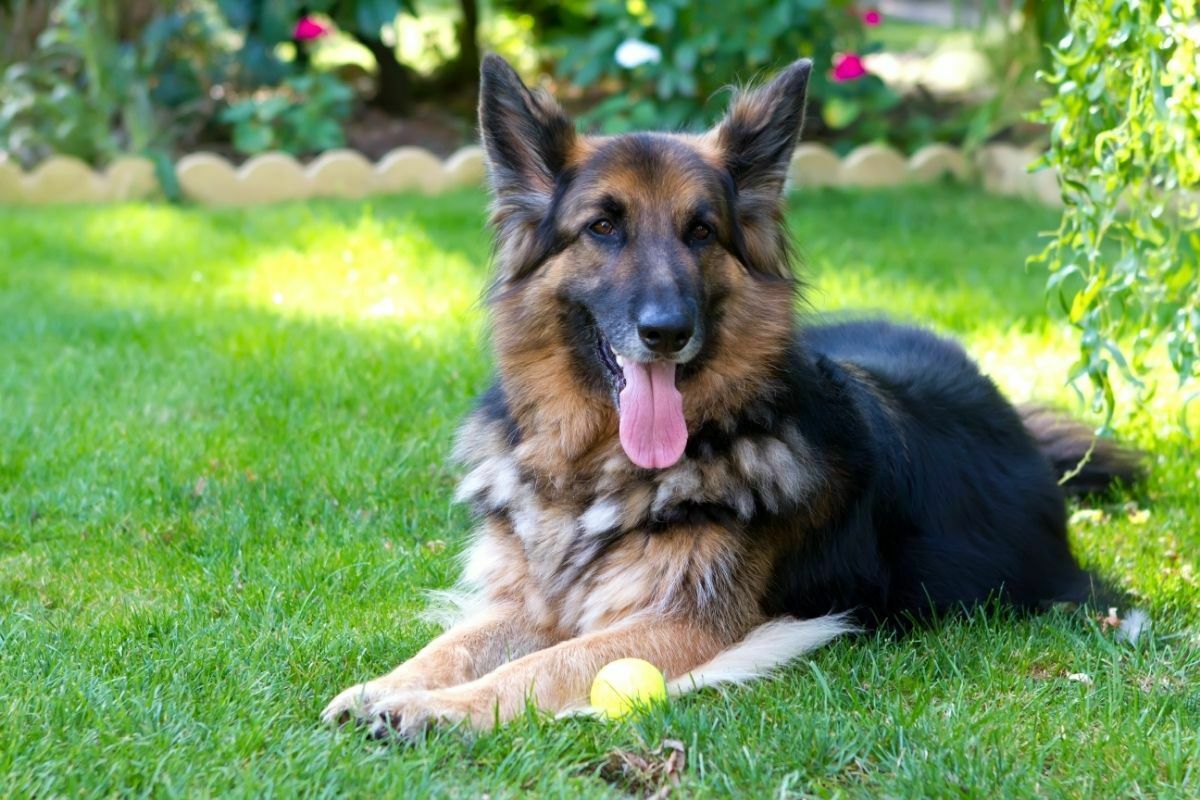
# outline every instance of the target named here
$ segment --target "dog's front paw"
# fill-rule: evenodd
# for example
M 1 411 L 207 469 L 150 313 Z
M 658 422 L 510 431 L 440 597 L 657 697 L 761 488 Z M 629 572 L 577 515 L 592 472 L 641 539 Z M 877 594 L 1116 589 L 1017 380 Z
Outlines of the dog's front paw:
M 367 728 L 375 738 L 385 738 L 392 732 L 406 739 L 417 740 L 434 724 L 450 725 L 483 716 L 469 699 L 447 690 L 429 690 L 400 688 L 370 682 L 349 688 L 337 695 L 322 712 L 322 720 L 329 724 L 342 724 L 352 721 Z
M 395 689 L 382 687 L 369 682 L 350 687 L 337 695 L 325 708 L 321 713 L 322 722 L 332 725 L 341 725 L 353 719 L 361 719 L 365 708 L 376 698 Z
M 381 695 L 364 706 L 359 721 L 366 725 L 371 735 L 377 738 L 386 738 L 392 734 L 411 741 L 419 740 L 428 730 L 436 725 L 453 725 L 464 722 L 471 723 L 475 715 L 472 704 L 467 699 L 447 690 L 400 690 Z

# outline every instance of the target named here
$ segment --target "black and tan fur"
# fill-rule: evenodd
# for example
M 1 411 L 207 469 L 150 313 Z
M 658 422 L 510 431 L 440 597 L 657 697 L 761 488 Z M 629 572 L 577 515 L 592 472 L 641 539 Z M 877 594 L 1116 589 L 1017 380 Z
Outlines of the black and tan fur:
M 324 717 L 416 733 L 435 720 L 486 727 L 519 714 L 529 699 L 548 712 L 580 705 L 599 666 L 629 655 L 650 660 L 666 673 L 674 690 L 759 675 L 847 630 L 999 598 L 1023 609 L 1088 595 L 1090 580 L 1067 550 L 1063 496 L 1054 473 L 1018 414 L 954 344 L 919 330 L 872 321 L 799 328 L 793 314 L 800 286 L 793 275 L 781 199 L 787 166 L 801 126 L 810 64 L 797 61 L 764 87 L 736 96 L 725 120 L 704 135 L 581 136 L 552 100 L 529 91 L 502 60 L 489 56 L 483 68 L 480 114 L 495 198 L 496 270 L 489 297 L 497 381 L 462 427 L 455 453 L 467 470 L 458 494 L 480 517 L 463 576 L 471 613 L 392 673 L 346 690 L 329 704 Z M 627 315 L 659 297 L 691 303 L 697 322 L 686 347 L 674 355 L 688 433 L 684 457 L 662 470 L 635 467 L 619 442 L 613 369 L 596 350 L 611 340 L 613 352 L 637 351 Z M 1089 439 L 1078 425 L 1031 411 L 1045 448 L 1061 461 L 1083 454 Z M 1133 468 L 1122 452 L 1105 447 L 1087 474 L 1097 488 Z

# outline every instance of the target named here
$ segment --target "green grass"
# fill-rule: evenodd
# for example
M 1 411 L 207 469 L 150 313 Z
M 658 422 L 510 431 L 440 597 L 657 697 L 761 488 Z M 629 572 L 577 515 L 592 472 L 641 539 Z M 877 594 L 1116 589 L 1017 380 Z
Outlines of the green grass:
M 1154 633 L 1137 647 L 1121 644 L 1085 614 L 1061 612 L 1026 620 L 981 613 L 900 638 L 866 637 L 838 642 L 768 683 L 688 697 L 643 719 L 618 724 L 530 717 L 488 736 L 437 733 L 422 748 L 389 747 L 319 726 L 316 715 L 334 692 L 402 661 L 435 632 L 415 618 L 425 589 L 450 584 L 468 519 L 450 500 L 454 476 L 443 464 L 456 420 L 488 379 L 478 295 L 487 253 L 480 194 L 294 205 L 251 211 L 211 211 L 155 206 L 0 211 L 0 796 L 221 795 L 606 795 L 639 787 L 600 777 L 607 752 L 651 750 L 666 737 L 682 740 L 689 753 L 681 793 L 760 796 L 1195 796 L 1199 793 L 1198 468 L 1192 444 L 1169 428 L 1180 401 L 1165 389 L 1123 431 L 1152 455 L 1146 485 L 1078 517 L 1071 534 L 1083 560 L 1137 592 L 1155 619 Z M 1069 400 L 1061 379 L 1071 358 L 1071 338 L 1044 314 L 1041 276 L 1025 272 L 1023 258 L 1055 219 L 1045 210 L 963 189 L 936 187 L 864 194 L 798 194 L 791 218 L 807 259 L 813 309 L 874 307 L 960 336 L 1014 397 Z

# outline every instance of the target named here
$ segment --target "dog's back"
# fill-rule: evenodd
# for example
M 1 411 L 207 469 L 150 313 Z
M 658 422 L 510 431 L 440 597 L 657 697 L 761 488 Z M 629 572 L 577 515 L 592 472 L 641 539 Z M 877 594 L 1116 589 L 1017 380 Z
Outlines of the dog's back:
M 812 358 L 837 391 L 831 394 L 830 406 L 843 402 L 855 410 L 868 442 L 868 457 L 858 465 L 862 493 L 847 504 L 842 517 L 814 536 L 822 543 L 801 547 L 775 573 L 780 584 L 774 597 L 779 611 L 808 615 L 830 610 L 830 596 L 839 598 L 835 609 L 856 609 L 864 622 L 919 616 L 995 599 L 1029 609 L 1060 600 L 1083 601 L 1092 593 L 1094 580 L 1075 563 L 1067 542 L 1065 505 L 1058 471 L 1082 460 L 1087 452 L 1086 429 L 1049 412 L 1031 413 L 1026 419 L 1036 422 L 1041 441 L 1032 436 L 1025 421 L 955 343 L 923 330 L 879 321 L 854 321 L 807 328 L 797 344 L 797 359 Z M 1094 450 L 1086 474 L 1089 488 L 1101 488 L 1116 479 L 1132 477 L 1133 457 L 1105 442 Z

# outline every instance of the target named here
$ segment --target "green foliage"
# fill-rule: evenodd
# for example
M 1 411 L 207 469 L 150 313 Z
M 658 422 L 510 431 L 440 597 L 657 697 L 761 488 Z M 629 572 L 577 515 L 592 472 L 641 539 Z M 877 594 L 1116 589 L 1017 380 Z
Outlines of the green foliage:
M 261 92 L 233 103 L 221 113 L 220 120 L 233 126 L 233 144 L 239 152 L 250 155 L 276 149 L 299 155 L 339 147 L 345 143 L 341 122 L 349 114 L 352 91 L 332 75 L 321 73 L 308 73 L 285 79 L 278 90 Z
M 1029 32 L 1044 46 L 1042 53 L 1043 58 L 1050 58 L 1050 54 L 1045 48 L 1052 47 L 1068 31 L 1067 6 L 1062 0 L 1022 0 L 1019 5 L 1019 16 L 1022 30 Z M 998 11 L 1003 6 L 997 6 Z
M 236 149 L 247 154 L 277 148 L 300 154 L 342 145 L 341 121 L 348 115 L 352 92 L 334 77 L 279 60 L 264 35 L 291 34 L 300 9 L 286 26 L 282 17 L 268 24 L 266 15 L 247 24 L 262 34 L 245 36 L 245 47 L 238 47 L 238 30 L 229 23 L 246 21 L 231 10 L 244 5 L 279 11 L 287 3 L 221 4 L 232 15 L 228 20 L 205 0 L 182 0 L 147 6 L 137 25 L 131 24 L 129 7 L 115 0 L 58 0 L 33 54 L 5 69 L 0 97 L 0 148 L 28 166 L 55 152 L 74 156 L 98 165 L 126 152 L 152 157 L 168 195 L 175 195 L 172 157 L 204 135 L 220 134 L 217 123 L 228 124 Z M 386 4 L 374 4 L 375 11 L 384 15 Z
M 974 38 L 976 50 L 986 58 L 991 78 L 986 95 L 977 97 L 964 113 L 965 123 L 962 140 L 963 148 L 971 152 L 997 137 L 1021 145 L 1044 146 L 1044 128 L 1029 121 L 1030 109 L 1037 107 L 1046 95 L 1045 87 L 1038 79 L 1039 72 L 1050 60 L 1050 50 L 1039 37 L 1037 19 L 1021 16 L 1021 24 L 1014 27 L 1003 9 L 985 6 L 985 13 Z
M 1042 163 L 1058 169 L 1066 208 L 1054 239 L 1038 258 L 1052 270 L 1047 290 L 1059 299 L 1080 336 L 1080 356 L 1070 375 L 1073 382 L 1086 377 L 1092 388 L 1092 404 L 1106 411 L 1106 425 L 1114 415 L 1113 369 L 1136 386 L 1141 386 L 1164 342 L 1169 361 L 1182 386 L 1200 375 L 1200 195 L 1200 39 L 1196 0 L 1075 0 L 1070 9 L 1070 33 L 1061 41 L 1046 79 L 1055 93 L 1045 101 L 1037 118 L 1052 126 L 1050 150 Z M 1130 346 L 1120 344 L 1126 334 L 1133 336 Z
M 612 132 L 645 127 L 692 128 L 713 122 L 725 104 L 722 90 L 732 84 L 748 82 L 801 56 L 813 57 L 816 65 L 809 93 L 826 108 L 825 124 L 839 130 L 869 116 L 877 120 L 900 101 L 875 75 L 840 82 L 829 75 L 836 51 L 864 54 L 872 50 L 852 0 L 750 0 L 740 3 L 692 3 L 685 0 L 600 0 L 593 9 L 594 20 L 585 33 L 562 37 L 560 71 L 580 87 L 621 87 L 584 119 Z M 661 59 L 628 69 L 617 63 L 616 50 L 626 41 L 644 42 L 661 50 Z M 876 130 L 864 135 L 872 139 Z
M 145 154 L 165 165 L 168 144 L 196 129 L 207 116 L 210 101 L 207 94 L 217 62 L 210 19 L 195 10 L 166 11 L 126 42 L 117 37 L 120 5 L 110 0 L 63 0 L 58 3 L 29 60 L 12 63 L 4 72 L 0 106 L 0 148 L 29 165 L 54 152 L 72 155 L 99 164 L 123 152 Z
M 240 54 L 245 68 L 256 83 L 271 83 L 281 80 L 288 66 L 278 58 L 274 49 L 278 44 L 292 41 L 297 20 L 307 14 L 323 14 L 329 17 L 343 30 L 356 35 L 377 39 L 381 30 L 393 24 L 400 13 L 406 11 L 415 14 L 416 10 L 411 0 L 273 0 L 267 3 L 260 0 L 216 0 L 217 7 L 230 26 L 239 33 L 243 41 Z
M 36 45 L 36 37 L 44 28 L 55 0 L 0 0 L 0 68 L 18 60 L 25 60 Z
M 87 92 L 81 92 L 76 74 L 82 65 L 77 51 L 62 40 L 71 30 L 55 30 L 59 40 L 40 49 L 35 60 L 11 64 L 3 73 L 4 92 L 0 99 L 0 148 L 28 165 L 53 152 L 68 154 L 95 162 L 120 150 L 118 139 L 109 130 L 114 97 L 105 97 L 100 105 L 92 104 Z

